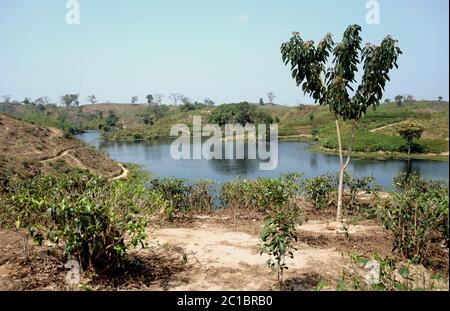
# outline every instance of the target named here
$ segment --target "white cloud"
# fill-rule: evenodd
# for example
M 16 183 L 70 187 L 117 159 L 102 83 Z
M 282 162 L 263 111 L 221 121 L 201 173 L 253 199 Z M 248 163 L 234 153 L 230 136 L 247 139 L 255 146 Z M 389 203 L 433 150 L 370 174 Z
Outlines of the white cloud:
M 250 18 L 249 15 L 241 15 L 238 20 L 239 25 L 240 24 L 244 24 L 248 22 Z

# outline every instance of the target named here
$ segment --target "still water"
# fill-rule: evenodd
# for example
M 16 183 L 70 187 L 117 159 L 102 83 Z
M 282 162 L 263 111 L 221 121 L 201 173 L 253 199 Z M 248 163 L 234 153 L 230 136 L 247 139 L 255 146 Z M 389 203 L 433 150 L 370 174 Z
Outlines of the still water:
M 111 158 L 120 162 L 127 162 L 141 165 L 156 177 L 175 177 L 189 179 L 210 179 L 218 182 L 222 182 L 240 176 L 244 178 L 256 178 L 262 176 L 277 176 L 282 173 L 293 172 L 302 172 L 306 178 L 337 171 L 339 164 L 339 158 L 335 155 L 324 154 L 308 151 L 308 143 L 296 142 L 278 142 L 278 165 L 276 169 L 269 171 L 260 171 L 259 166 L 259 160 L 218 160 L 214 159 L 210 160 L 203 159 L 197 160 L 173 160 L 170 154 L 171 141 L 145 142 L 110 142 L 102 140 L 99 132 L 91 131 L 76 136 L 81 140 L 108 154 Z M 424 178 L 438 180 L 449 180 L 448 172 L 449 166 L 448 161 L 411 160 L 409 164 L 407 160 L 387 160 L 383 161 L 370 159 L 361 159 L 353 158 L 347 170 L 353 175 L 362 176 L 373 175 L 379 184 L 386 188 L 392 188 L 392 179 L 398 174 L 409 170 L 417 172 Z

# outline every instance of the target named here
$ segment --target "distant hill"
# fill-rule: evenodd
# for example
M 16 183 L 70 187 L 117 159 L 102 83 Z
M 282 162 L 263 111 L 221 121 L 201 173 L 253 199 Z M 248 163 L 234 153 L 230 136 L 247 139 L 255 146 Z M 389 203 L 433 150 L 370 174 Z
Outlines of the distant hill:
M 218 106 L 183 107 L 183 105 L 163 105 L 158 115 L 153 108 L 143 104 L 110 103 L 92 104 L 69 108 L 52 106 L 47 107 L 45 111 L 39 111 L 39 106 L 0 104 L 0 111 L 36 124 L 62 129 L 66 134 L 85 129 L 103 129 L 104 138 L 108 140 L 125 141 L 148 140 L 170 137 L 170 130 L 173 125 L 180 124 L 192 125 L 193 116 L 201 116 L 203 124 L 209 123 L 209 119 L 212 113 Z M 449 102 L 422 101 L 406 102 L 399 106 L 393 102 L 380 104 L 375 110 L 369 109 L 363 119 L 358 124 L 353 150 L 369 157 L 394 158 L 403 158 L 405 151 L 405 140 L 397 134 L 395 126 L 406 120 L 424 126 L 423 136 L 416 142 L 413 158 L 421 158 L 448 159 L 449 121 Z M 327 107 L 316 105 L 308 105 L 288 106 L 267 104 L 263 105 L 255 104 L 256 111 L 266 111 L 278 125 L 280 140 L 292 140 L 314 142 L 316 151 L 333 152 L 337 147 L 337 142 L 334 121 Z M 342 122 L 343 144 L 347 145 L 351 126 Z M 112 126 L 105 126 L 112 111 L 117 119 Z
M 62 171 L 68 168 L 81 168 L 106 177 L 113 177 L 121 174 L 122 168 L 119 164 L 89 147 L 77 139 L 68 137 L 59 129 L 45 127 L 37 125 L 2 114 L 0 114 L 0 163 L 1 171 L 8 171 L 14 174 L 34 175 L 40 172 Z

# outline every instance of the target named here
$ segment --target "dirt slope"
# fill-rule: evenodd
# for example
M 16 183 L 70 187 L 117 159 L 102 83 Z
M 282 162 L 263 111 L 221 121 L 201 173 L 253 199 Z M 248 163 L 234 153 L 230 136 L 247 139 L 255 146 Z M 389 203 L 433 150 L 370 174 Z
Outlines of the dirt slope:
M 21 173 L 33 175 L 41 171 L 46 172 L 62 170 L 69 167 L 87 169 L 94 173 L 108 177 L 114 177 L 123 175 L 124 171 L 120 165 L 106 156 L 88 147 L 79 140 L 72 138 L 65 138 L 60 130 L 39 126 L 0 114 L 0 171 L 8 170 L 14 174 Z

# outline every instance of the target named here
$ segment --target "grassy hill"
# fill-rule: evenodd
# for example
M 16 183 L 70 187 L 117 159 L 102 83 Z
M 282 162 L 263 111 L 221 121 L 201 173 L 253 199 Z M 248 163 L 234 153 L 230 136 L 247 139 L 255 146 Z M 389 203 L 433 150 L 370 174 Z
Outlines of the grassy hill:
M 140 104 L 97 104 L 68 108 L 49 106 L 45 112 L 39 111 L 34 107 L 22 105 L 0 105 L 0 110 L 36 124 L 51 126 L 73 134 L 84 129 L 99 129 L 107 122 L 108 115 L 112 112 L 118 117 L 118 122 L 109 130 L 104 132 L 105 139 L 123 141 L 149 140 L 169 137 L 171 127 L 176 124 L 181 123 L 191 126 L 193 116 L 202 116 L 202 123 L 207 123 L 210 115 L 217 107 L 201 107 L 197 109 L 186 111 L 177 106 L 164 106 L 165 111 L 158 117 L 148 112 L 146 105 Z M 415 158 L 425 158 L 441 160 L 448 160 L 449 114 L 449 102 L 417 101 L 398 106 L 394 103 L 382 104 L 375 110 L 369 110 L 365 117 L 359 122 L 353 149 L 357 156 L 384 158 L 401 158 L 405 157 L 406 142 L 395 131 L 397 124 L 406 121 L 410 121 L 422 125 L 425 129 L 421 139 L 416 140 L 416 149 L 410 157 Z M 337 146 L 337 142 L 334 122 L 327 108 L 314 105 L 304 105 L 296 107 L 291 107 L 279 105 L 255 105 L 257 111 L 264 111 L 270 114 L 278 123 L 280 140 L 293 140 L 314 142 L 313 149 L 323 152 L 334 152 Z M 342 128 L 344 145 L 348 140 L 350 129 L 349 125 L 343 124 Z
M 80 141 L 76 139 L 64 135 L 63 131 L 55 128 L 49 128 L 34 124 L 1 114 L 0 115 L 0 165 L 2 172 L 8 172 L 12 174 L 29 175 L 34 175 L 40 172 L 65 171 L 68 168 L 77 168 L 86 169 L 94 173 L 108 177 L 113 177 L 121 174 L 122 170 L 121 166 L 106 156 L 90 148 Z

